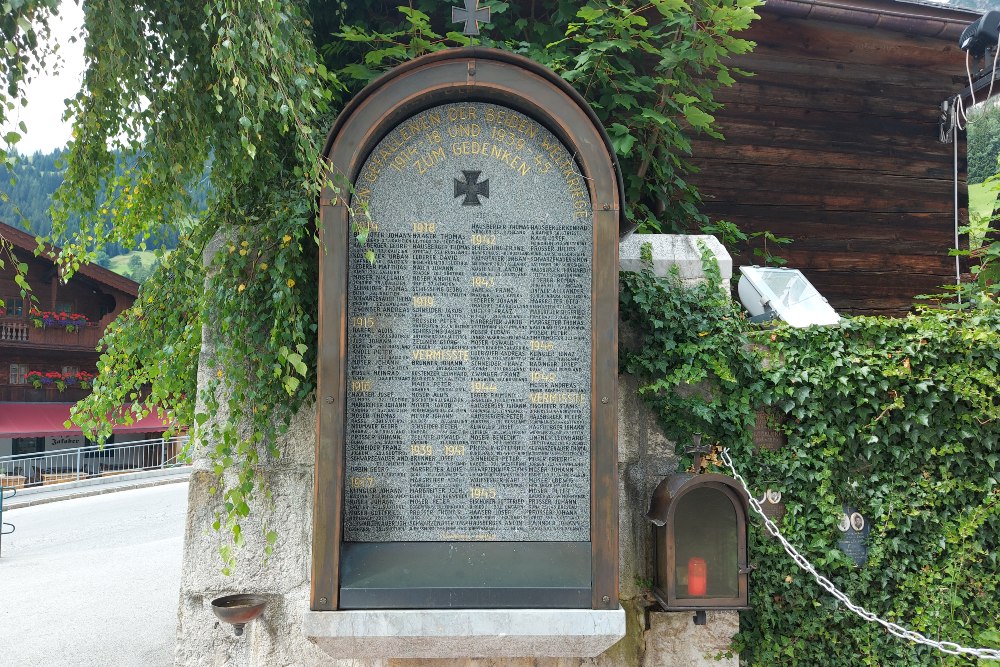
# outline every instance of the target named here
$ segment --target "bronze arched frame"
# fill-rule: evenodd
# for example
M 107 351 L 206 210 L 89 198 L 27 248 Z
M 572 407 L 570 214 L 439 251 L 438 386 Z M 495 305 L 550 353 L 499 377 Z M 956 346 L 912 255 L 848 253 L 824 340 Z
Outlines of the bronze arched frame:
M 324 154 L 334 182 L 353 183 L 369 153 L 387 133 L 406 117 L 432 106 L 455 101 L 482 101 L 506 105 L 531 117 L 551 131 L 573 152 L 588 183 L 593 213 L 591 399 L 591 608 L 616 609 L 618 604 L 617 352 L 618 294 L 618 242 L 623 210 L 621 178 L 610 142 L 592 110 L 568 84 L 549 70 L 523 57 L 493 49 L 467 48 L 437 52 L 402 65 L 370 84 L 342 111 L 330 134 Z M 317 611 L 339 610 L 345 434 L 348 274 L 349 222 L 348 191 L 326 187 L 320 200 L 320 256 L 316 468 L 314 482 L 313 546 L 310 608 Z

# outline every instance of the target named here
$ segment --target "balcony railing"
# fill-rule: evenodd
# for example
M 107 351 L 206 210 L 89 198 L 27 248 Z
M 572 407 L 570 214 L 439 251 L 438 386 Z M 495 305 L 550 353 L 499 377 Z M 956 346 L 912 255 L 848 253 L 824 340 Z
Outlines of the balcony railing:
M 96 477 L 104 477 L 133 472 L 176 467 L 189 464 L 184 452 L 189 437 L 181 436 L 168 439 L 143 440 L 117 444 L 81 447 L 45 452 L 0 457 L 0 486 L 18 488 L 57 484 Z
M 38 328 L 28 318 L 0 318 L 0 343 L 17 343 L 29 346 L 60 347 L 82 347 L 91 349 L 95 348 L 103 332 L 103 328 L 93 322 L 80 326 L 76 331 L 70 332 L 61 327 Z
M 90 394 L 91 390 L 78 387 L 68 387 L 60 392 L 55 385 L 39 388 L 28 385 L 0 385 L 0 402 L 29 403 L 50 402 L 69 403 L 81 400 Z

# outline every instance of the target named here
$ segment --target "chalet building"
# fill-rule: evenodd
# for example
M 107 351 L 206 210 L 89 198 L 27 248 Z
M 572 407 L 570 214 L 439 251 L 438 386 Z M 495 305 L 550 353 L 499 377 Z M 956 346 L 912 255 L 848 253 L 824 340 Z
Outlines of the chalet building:
M 770 0 L 756 10 L 760 16 L 742 36 L 757 43 L 753 52 L 733 58 L 732 64 L 754 74 L 715 95 L 726 107 L 716 113 L 726 141 L 701 138 L 693 143 L 693 161 L 701 171 L 691 179 L 705 198 L 702 210 L 714 220 L 731 220 L 746 232 L 769 231 L 795 241 L 775 251 L 804 273 L 835 308 L 847 314 L 902 314 L 911 309 L 915 295 L 939 292 L 939 286 L 956 282 L 956 260 L 947 253 L 955 244 L 956 208 L 959 225 L 967 222 L 965 136 L 960 132 L 958 145 L 940 142 L 941 103 L 967 88 L 966 55 L 957 43 L 964 28 L 980 17 L 978 13 L 892 0 Z M 761 263 L 757 257 L 748 254 L 734 258 L 741 264 Z
M 0 235 L 12 244 L 18 261 L 28 264 L 27 279 L 38 301 L 35 306 L 21 296 L 9 260 L 0 272 L 0 296 L 5 304 L 0 313 L 0 457 L 84 446 L 85 440 L 79 427 L 65 428 L 71 406 L 89 393 L 90 379 L 96 374 L 97 344 L 107 326 L 137 298 L 138 283 L 96 265 L 83 266 L 65 285 L 59 278 L 57 267 L 48 257 L 33 255 L 37 244 L 30 234 L 0 223 Z M 131 425 L 116 428 L 111 442 L 123 442 L 156 437 L 165 430 L 161 421 L 150 417 Z

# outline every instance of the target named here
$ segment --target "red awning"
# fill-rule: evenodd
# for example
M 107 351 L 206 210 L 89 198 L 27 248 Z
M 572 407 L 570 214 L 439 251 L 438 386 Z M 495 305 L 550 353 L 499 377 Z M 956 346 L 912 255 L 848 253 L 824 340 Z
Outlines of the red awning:
M 0 403 L 0 438 L 10 438 L 75 435 L 82 433 L 82 429 L 74 424 L 68 430 L 63 424 L 69 419 L 72 403 Z M 160 432 L 166 430 L 170 423 L 152 414 L 130 425 L 113 426 L 113 433 Z

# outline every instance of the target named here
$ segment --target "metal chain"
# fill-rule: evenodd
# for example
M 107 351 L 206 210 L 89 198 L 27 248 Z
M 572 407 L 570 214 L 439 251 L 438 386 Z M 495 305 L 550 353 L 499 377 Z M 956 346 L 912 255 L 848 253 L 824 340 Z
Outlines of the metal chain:
M 1000 649 L 988 648 L 967 648 L 953 642 L 941 642 L 930 639 L 922 634 L 881 618 L 864 608 L 855 604 L 828 579 L 817 571 L 812 564 L 791 545 L 781 534 L 778 528 L 764 513 L 760 503 L 750 491 L 745 479 L 736 471 L 727 447 L 721 453 L 722 460 L 728 466 L 733 477 L 740 482 L 747 494 L 749 504 L 762 519 L 768 532 L 780 541 L 785 550 L 800 568 L 812 575 L 820 586 L 840 601 L 850 610 L 867 621 L 878 623 L 892 634 L 900 638 L 932 647 L 942 652 L 954 655 L 965 655 L 983 659 L 1000 660 Z

